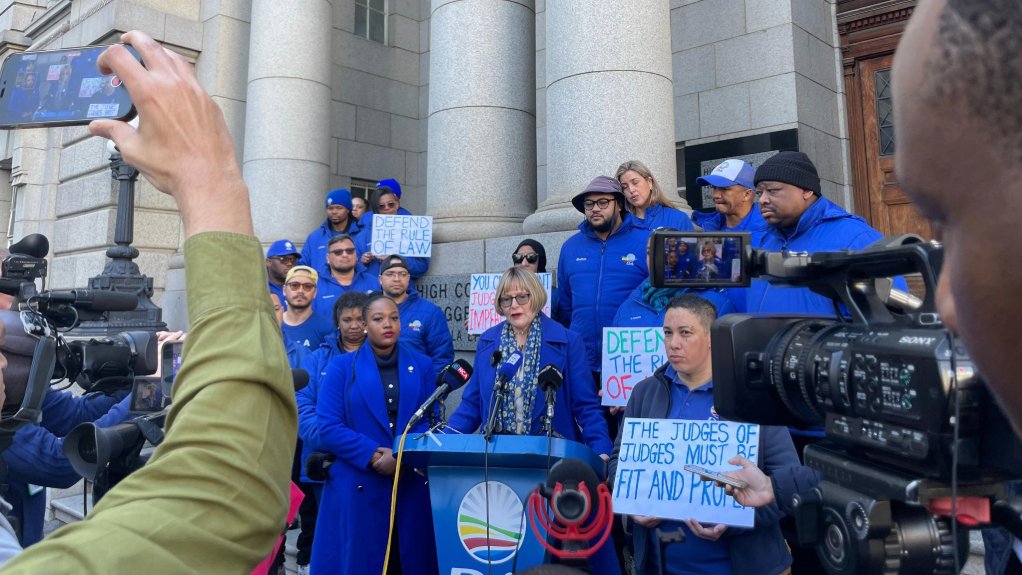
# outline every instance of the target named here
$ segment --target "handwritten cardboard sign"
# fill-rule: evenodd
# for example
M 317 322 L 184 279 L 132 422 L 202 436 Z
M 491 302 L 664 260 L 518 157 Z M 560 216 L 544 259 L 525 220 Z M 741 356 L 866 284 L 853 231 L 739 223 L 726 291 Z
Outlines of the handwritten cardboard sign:
M 371 252 L 378 255 L 400 255 L 406 257 L 431 257 L 432 237 L 432 216 L 398 215 L 388 215 L 374 214 L 372 221 L 372 231 L 370 247 Z
M 693 518 L 700 522 L 745 527 L 754 526 L 754 509 L 741 506 L 712 481 L 703 481 L 699 475 L 683 470 L 683 466 L 691 464 L 720 472 L 737 469 L 726 462 L 733 456 L 742 455 L 756 463 L 758 456 L 759 425 L 715 420 L 695 420 L 626 418 L 621 433 L 621 444 L 613 487 L 613 508 L 616 513 L 681 520 Z
M 485 273 L 481 274 L 472 274 L 470 282 L 471 286 L 469 308 L 468 333 L 477 335 L 502 322 L 505 318 L 497 313 L 494 304 L 498 284 L 502 274 L 498 273 Z M 541 311 L 549 317 L 551 313 L 552 295 L 552 274 L 544 272 L 537 274 L 546 292 L 547 302 Z
M 606 406 L 625 406 L 633 388 L 637 383 L 653 374 L 655 370 L 666 363 L 663 329 L 659 327 L 635 327 L 633 328 L 604 328 L 602 346 L 602 383 L 603 389 L 602 404 Z

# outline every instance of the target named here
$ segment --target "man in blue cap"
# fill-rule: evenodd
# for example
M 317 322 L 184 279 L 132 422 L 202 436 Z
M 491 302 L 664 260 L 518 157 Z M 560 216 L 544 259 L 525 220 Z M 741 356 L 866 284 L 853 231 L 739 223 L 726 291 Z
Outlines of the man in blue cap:
M 268 248 L 265 261 L 269 292 L 277 295 L 286 311 L 286 306 L 283 287 L 287 274 L 296 264 L 300 254 L 292 242 L 286 239 L 282 239 L 275 242 Z
M 755 201 L 756 195 L 754 180 L 755 170 L 750 164 L 738 159 L 727 159 L 716 166 L 711 173 L 696 180 L 700 185 L 712 186 L 712 195 L 715 211 L 709 212 L 692 212 L 693 220 L 705 231 L 739 232 L 746 231 L 752 233 L 754 245 L 758 244 L 759 240 L 766 231 L 767 226 Z
M 352 203 L 351 192 L 343 187 L 332 191 L 326 196 L 325 205 L 327 216 L 323 224 L 311 232 L 308 236 L 301 252 L 301 259 L 302 265 L 306 265 L 318 271 L 324 268 L 326 264 L 326 253 L 329 240 L 336 235 L 345 234 L 356 237 L 362 229 L 361 224 L 351 215 Z

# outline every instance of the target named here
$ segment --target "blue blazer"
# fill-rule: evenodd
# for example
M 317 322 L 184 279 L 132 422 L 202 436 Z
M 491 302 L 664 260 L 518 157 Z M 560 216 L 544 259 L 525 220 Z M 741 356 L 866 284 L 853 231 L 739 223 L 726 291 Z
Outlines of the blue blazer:
M 375 573 L 382 572 L 387 540 L 393 477 L 382 476 L 371 469 L 370 460 L 377 447 L 392 447 L 414 412 L 427 398 L 434 387 L 430 360 L 399 341 L 397 348 L 400 387 L 397 429 L 391 431 L 384 401 L 383 386 L 372 350 L 367 342 L 354 352 L 336 356 L 330 361 L 325 375 L 319 383 L 318 412 L 320 446 L 337 456 L 323 491 L 313 548 L 312 571 L 321 575 Z M 396 535 L 399 539 L 402 572 L 412 575 L 435 575 L 438 570 L 427 482 L 424 477 L 407 468 L 401 471 L 397 504 Z M 424 419 L 412 431 L 424 431 L 428 425 Z
M 597 453 L 610 455 L 613 445 L 609 438 L 607 426 L 586 357 L 585 346 L 581 337 L 541 313 L 542 340 L 540 350 L 540 367 L 551 363 L 564 374 L 564 383 L 557 393 L 553 429 L 567 439 L 583 442 Z M 490 366 L 491 355 L 499 349 L 500 335 L 506 321 L 482 333 L 478 342 L 473 376 L 467 384 L 460 405 L 447 423 L 459 431 L 469 433 L 475 431 L 485 420 L 489 412 L 491 394 L 495 380 L 495 368 Z M 545 396 L 537 387 L 533 404 L 532 435 L 542 435 L 542 418 L 545 412 Z

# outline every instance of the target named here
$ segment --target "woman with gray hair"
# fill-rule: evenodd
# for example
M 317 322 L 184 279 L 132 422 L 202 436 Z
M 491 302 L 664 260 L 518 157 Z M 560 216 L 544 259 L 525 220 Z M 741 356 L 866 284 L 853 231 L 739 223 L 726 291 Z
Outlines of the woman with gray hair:
M 626 207 L 641 228 L 653 230 L 659 227 L 672 227 L 683 231 L 695 229 L 688 215 L 677 209 L 673 203 L 666 195 L 648 167 L 639 160 L 631 160 L 621 164 L 615 174 L 621 185 L 622 191 L 627 200 Z

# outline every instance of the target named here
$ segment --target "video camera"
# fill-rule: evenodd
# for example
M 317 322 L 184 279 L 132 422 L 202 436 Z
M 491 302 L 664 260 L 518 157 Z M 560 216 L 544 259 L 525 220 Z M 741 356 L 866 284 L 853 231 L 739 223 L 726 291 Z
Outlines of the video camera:
M 706 287 L 707 281 L 738 288 L 749 285 L 753 276 L 789 286 L 806 288 L 834 301 L 835 316 L 825 317 L 730 314 L 717 319 L 711 331 L 715 410 L 724 418 L 767 425 L 825 428 L 825 440 L 805 447 L 804 463 L 822 474 L 820 486 L 795 498 L 795 518 L 801 544 L 813 544 L 829 573 L 958 573 L 959 551 L 967 547 L 966 528 L 999 522 L 1020 535 L 1019 502 L 1007 497 L 1007 480 L 1022 477 L 1022 448 L 1006 419 L 988 395 L 963 344 L 941 324 L 934 297 L 944 248 L 914 236 L 893 237 L 859 252 L 777 253 L 751 249 L 748 234 L 653 232 L 653 283 L 659 287 Z M 668 255 L 682 243 L 702 247 L 716 251 L 717 276 L 679 278 L 667 265 L 680 258 Z M 892 286 L 895 277 L 918 273 L 926 292 L 922 300 Z
M 108 339 L 92 339 L 88 341 L 67 341 L 61 333 L 76 327 L 81 320 L 102 318 L 106 312 L 134 310 L 139 302 L 134 294 L 87 290 L 53 291 L 38 291 L 35 281 L 46 278 L 49 243 L 45 236 L 33 233 L 10 247 L 10 254 L 1 263 L 0 292 L 15 297 L 11 310 L 0 311 L 0 319 L 6 327 L 3 351 L 9 363 L 5 371 L 6 396 L 0 428 L 12 431 L 26 422 L 38 423 L 42 418 L 41 405 L 50 382 L 65 379 L 77 383 L 86 391 L 112 392 L 131 387 L 136 376 L 155 373 L 157 341 L 153 333 L 140 331 L 125 332 Z

